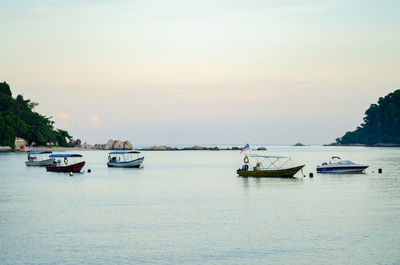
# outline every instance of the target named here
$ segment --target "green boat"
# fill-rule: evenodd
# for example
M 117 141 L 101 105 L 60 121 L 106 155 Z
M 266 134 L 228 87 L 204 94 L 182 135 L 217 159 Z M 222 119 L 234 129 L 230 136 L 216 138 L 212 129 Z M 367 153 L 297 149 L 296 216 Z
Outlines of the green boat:
M 288 164 L 292 164 L 291 157 L 273 156 L 249 155 L 250 156 L 245 156 L 244 161 L 245 164 L 241 168 L 237 170 L 237 175 L 244 177 L 265 177 L 288 178 L 293 178 L 296 173 L 302 169 L 305 165 L 295 166 L 291 166 Z M 251 167 L 250 161 L 249 157 L 255 160 L 255 166 Z M 264 164 L 268 164 L 268 166 L 264 166 Z

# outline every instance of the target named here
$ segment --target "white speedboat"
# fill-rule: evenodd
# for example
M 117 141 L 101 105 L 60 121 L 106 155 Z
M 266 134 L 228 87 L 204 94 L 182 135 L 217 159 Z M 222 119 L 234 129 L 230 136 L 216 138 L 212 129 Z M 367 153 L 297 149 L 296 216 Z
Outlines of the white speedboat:
M 53 153 L 50 151 L 29 151 L 28 154 L 27 161 L 25 162 L 26 166 L 49 166 L 53 164 L 54 162 L 54 158 L 50 158 L 46 155 Z
M 140 152 L 138 151 L 113 151 L 115 152 L 110 152 L 108 158 L 109 162 L 107 164 L 108 167 L 133 167 L 137 168 L 141 167 L 144 160 L 144 157 L 139 156 Z
M 349 160 L 341 160 L 340 157 L 334 156 L 333 156 L 331 161 L 328 163 L 323 163 L 321 166 L 317 166 L 316 171 L 319 173 L 362 173 L 365 169 L 369 167 L 368 165 L 364 165 L 355 163 Z

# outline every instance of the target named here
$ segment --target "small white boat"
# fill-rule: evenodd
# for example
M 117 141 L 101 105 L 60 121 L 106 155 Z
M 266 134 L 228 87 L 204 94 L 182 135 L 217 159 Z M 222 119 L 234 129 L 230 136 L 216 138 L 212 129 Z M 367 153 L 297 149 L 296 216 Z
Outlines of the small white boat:
M 143 161 L 144 161 L 144 157 L 139 156 L 140 152 L 138 151 L 113 151 L 115 152 L 110 152 L 108 158 L 109 162 L 107 164 L 108 167 L 133 167 L 137 168 L 142 167 Z
M 26 166 L 49 166 L 53 164 L 54 162 L 54 158 L 49 158 L 47 155 L 53 153 L 50 151 L 29 151 L 28 154 L 27 161 L 25 162 Z
M 365 169 L 369 167 L 368 165 L 364 165 L 355 163 L 349 160 L 341 160 L 340 157 L 334 156 L 333 156 L 331 161 L 328 163 L 324 163 L 320 166 L 316 166 L 318 167 L 316 169 L 318 173 L 360 173 L 364 172 Z

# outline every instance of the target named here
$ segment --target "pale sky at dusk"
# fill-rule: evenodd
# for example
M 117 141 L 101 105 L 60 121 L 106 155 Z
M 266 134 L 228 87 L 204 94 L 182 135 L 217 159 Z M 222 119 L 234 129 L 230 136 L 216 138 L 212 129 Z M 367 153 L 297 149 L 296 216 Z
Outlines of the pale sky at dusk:
M 165 1 L 157 0 L 135 1 L 122 0 L 80 1 L 52 1 L 2 0 L 0 4 L 0 61 L 0 81 L 9 82 L 15 97 L 18 93 L 40 104 L 36 111 L 54 118 L 56 127 L 68 130 L 73 136 L 89 143 L 105 143 L 109 138 L 131 140 L 134 145 L 167 144 L 228 144 L 232 143 L 293 144 L 297 142 L 308 144 L 329 143 L 360 124 L 365 110 L 380 97 L 400 88 L 400 1 L 294 0 L 241 0 Z

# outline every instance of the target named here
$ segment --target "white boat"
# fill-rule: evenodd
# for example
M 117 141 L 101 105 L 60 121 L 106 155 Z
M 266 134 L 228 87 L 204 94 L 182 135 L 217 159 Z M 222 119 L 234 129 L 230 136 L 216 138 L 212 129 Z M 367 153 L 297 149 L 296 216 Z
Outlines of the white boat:
M 369 167 L 368 165 L 364 165 L 355 163 L 349 160 L 341 160 L 341 158 L 336 156 L 333 156 L 331 161 L 328 163 L 324 163 L 320 166 L 316 166 L 318 167 L 316 169 L 318 173 L 360 173 L 364 172 L 365 169 Z
M 29 151 L 28 154 L 27 161 L 25 162 L 26 166 L 49 166 L 53 164 L 54 162 L 54 158 L 49 158 L 47 155 L 53 153 L 50 151 Z
M 143 161 L 144 161 L 144 157 L 139 156 L 140 152 L 138 151 L 113 151 L 115 152 L 110 152 L 108 158 L 109 162 L 107 164 L 108 167 L 133 167 L 137 168 L 142 167 Z

